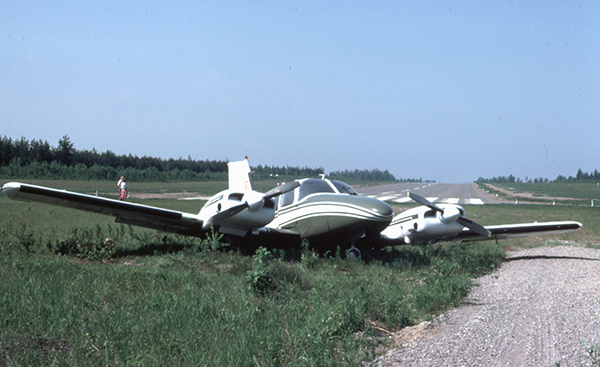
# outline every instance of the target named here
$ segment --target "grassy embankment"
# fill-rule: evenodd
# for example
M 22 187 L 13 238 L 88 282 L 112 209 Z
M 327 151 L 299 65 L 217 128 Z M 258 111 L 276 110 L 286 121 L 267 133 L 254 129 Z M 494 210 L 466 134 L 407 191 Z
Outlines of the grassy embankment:
M 318 257 L 309 251 L 260 251 L 254 256 L 244 256 L 232 251 L 213 251 L 218 245 L 214 242 L 156 233 L 152 231 L 117 225 L 108 217 L 39 204 L 15 202 L 0 195 L 0 357 L 5 365 L 205 365 L 209 366 L 342 365 L 359 365 L 361 361 L 371 360 L 391 343 L 389 336 L 396 330 L 433 317 L 449 307 L 458 305 L 473 284 L 472 278 L 490 271 L 502 262 L 502 247 L 492 242 L 467 245 L 447 244 L 420 248 L 408 246 L 384 252 L 376 259 L 366 262 L 347 261 L 338 256 Z M 584 222 L 584 230 L 569 234 L 501 242 L 503 246 L 534 245 L 575 241 L 583 245 L 599 243 L 600 236 L 596 208 L 509 205 L 465 206 L 469 218 L 484 224 L 571 219 Z M 143 203 L 197 213 L 202 202 L 169 200 L 138 200 Z M 99 184 L 61 183 L 67 188 L 88 192 L 105 190 Z M 182 184 L 177 190 L 203 195 L 214 193 L 213 188 L 193 191 L 194 184 Z M 163 185 L 149 183 L 148 191 L 160 191 Z M 115 247 L 102 246 L 106 237 L 115 240 Z M 70 256 L 56 255 L 57 250 L 73 250 Z M 105 183 L 108 193 L 113 185 Z M 43 183 L 55 187 L 62 185 Z

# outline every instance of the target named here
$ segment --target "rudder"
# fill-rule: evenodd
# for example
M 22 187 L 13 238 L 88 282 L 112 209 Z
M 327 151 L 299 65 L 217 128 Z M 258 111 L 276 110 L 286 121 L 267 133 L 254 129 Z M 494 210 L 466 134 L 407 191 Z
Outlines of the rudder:
M 228 162 L 228 171 L 229 189 L 236 191 L 247 191 L 254 190 L 252 176 L 247 156 L 243 161 Z

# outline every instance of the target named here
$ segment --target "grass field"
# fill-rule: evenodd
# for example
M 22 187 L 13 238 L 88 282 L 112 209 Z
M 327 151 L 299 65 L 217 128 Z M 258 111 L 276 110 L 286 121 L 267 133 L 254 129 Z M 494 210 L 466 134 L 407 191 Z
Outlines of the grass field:
M 513 205 L 464 206 L 468 217 L 482 224 L 561 220 L 577 220 L 585 225 L 581 231 L 556 236 L 534 237 L 497 243 L 454 244 L 388 249 L 367 262 L 344 260 L 342 256 L 318 257 L 306 248 L 294 251 L 258 251 L 254 256 L 242 255 L 235 251 L 216 251 L 221 246 L 214 241 L 183 237 L 115 224 L 110 217 L 40 204 L 17 202 L 0 195 L 0 365 L 15 366 L 43 365 L 206 366 L 359 366 L 364 361 L 369 361 L 391 346 L 390 335 L 396 330 L 434 317 L 446 309 L 457 305 L 473 285 L 473 278 L 491 271 L 501 264 L 506 247 L 556 245 L 595 246 L 600 243 L 599 208 L 567 206 Z M 111 191 L 113 183 L 35 182 L 41 184 L 84 192 Z M 159 199 L 135 201 L 196 213 L 203 202 Z M 176 191 L 210 194 L 215 186 L 181 183 Z M 163 184 L 147 184 L 146 192 L 161 192 Z M 106 237 L 115 241 L 105 245 Z
M 158 182 L 142 182 L 128 183 L 128 190 L 131 191 L 134 197 L 136 193 L 190 193 L 191 197 L 196 196 L 211 196 L 218 192 L 227 188 L 229 182 L 223 181 L 213 181 L 209 182 L 174 182 L 170 183 Z M 73 181 L 51 180 L 16 180 L 21 182 L 50 187 L 58 189 L 64 189 L 89 194 L 94 194 L 97 192 L 101 195 L 111 195 L 118 196 L 118 190 L 115 182 L 107 181 Z M 273 182 L 261 182 L 256 183 L 260 186 L 259 190 L 267 188 L 265 191 L 273 187 Z M 4 184 L 10 180 L 0 180 L 0 185 Z

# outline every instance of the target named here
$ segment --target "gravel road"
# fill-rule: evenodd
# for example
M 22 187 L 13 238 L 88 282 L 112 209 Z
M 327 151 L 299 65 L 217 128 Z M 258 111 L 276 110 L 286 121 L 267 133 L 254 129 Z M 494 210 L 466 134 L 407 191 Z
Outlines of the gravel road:
M 476 280 L 477 284 L 460 307 L 451 310 L 431 324 L 427 323 L 402 331 L 398 338 L 399 348 L 390 351 L 372 365 L 380 367 L 407 366 L 591 366 L 591 359 L 582 356 L 586 352 L 585 345 L 600 346 L 600 250 L 580 247 L 561 246 L 557 247 L 545 247 L 509 252 L 505 263 L 495 272 Z

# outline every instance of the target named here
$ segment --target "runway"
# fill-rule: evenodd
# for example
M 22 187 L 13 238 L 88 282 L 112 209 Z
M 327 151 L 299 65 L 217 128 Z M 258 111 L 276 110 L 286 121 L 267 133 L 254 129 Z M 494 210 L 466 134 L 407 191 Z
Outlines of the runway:
M 399 183 L 375 186 L 355 188 L 362 195 L 376 198 L 383 201 L 388 201 L 398 203 L 408 203 L 413 201 L 408 196 L 408 192 L 412 192 L 426 198 L 433 203 L 446 203 L 464 205 L 474 205 L 493 204 L 502 203 L 493 196 L 479 189 L 475 183 L 459 184 L 429 183 Z

